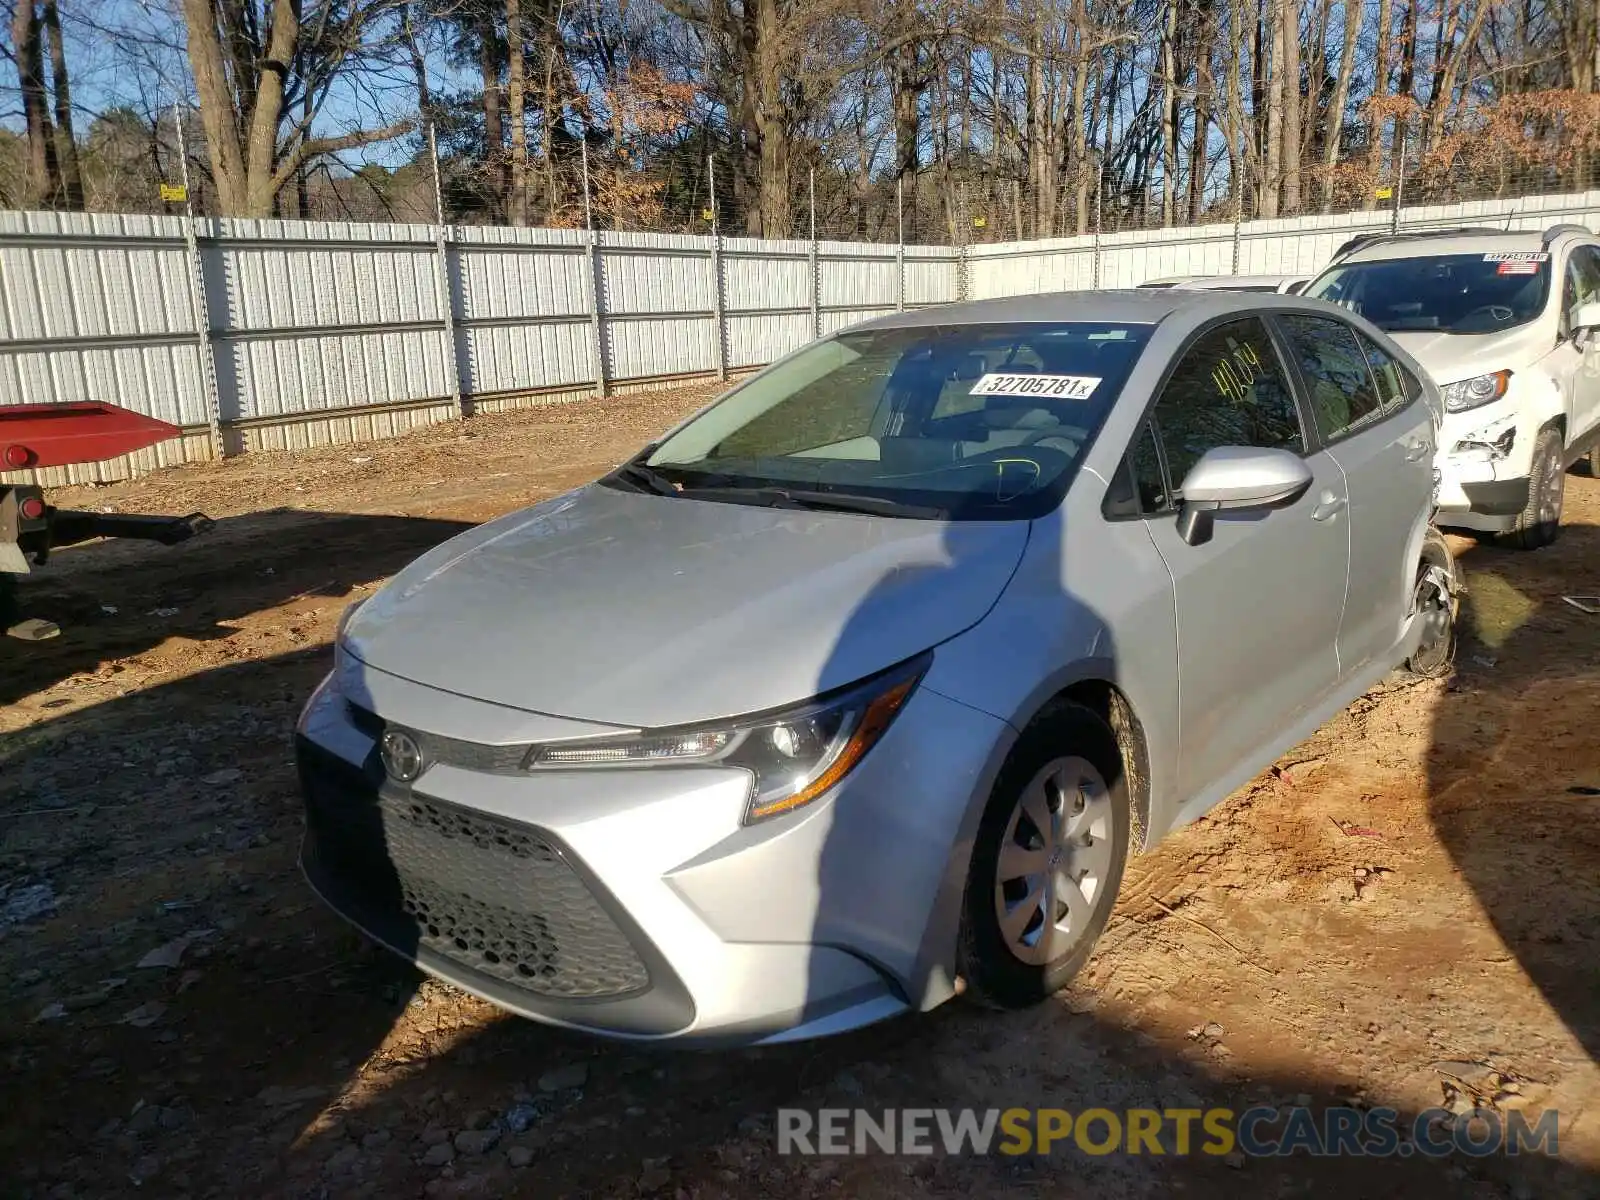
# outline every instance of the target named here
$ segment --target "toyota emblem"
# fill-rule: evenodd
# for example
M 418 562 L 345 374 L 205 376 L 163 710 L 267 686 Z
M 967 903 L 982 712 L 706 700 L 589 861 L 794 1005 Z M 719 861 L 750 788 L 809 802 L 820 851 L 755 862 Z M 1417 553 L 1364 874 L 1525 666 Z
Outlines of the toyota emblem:
M 380 743 L 380 753 L 386 771 L 394 779 L 401 782 L 413 782 L 422 772 L 424 761 L 422 750 L 415 739 L 404 731 L 392 729 L 385 732 Z

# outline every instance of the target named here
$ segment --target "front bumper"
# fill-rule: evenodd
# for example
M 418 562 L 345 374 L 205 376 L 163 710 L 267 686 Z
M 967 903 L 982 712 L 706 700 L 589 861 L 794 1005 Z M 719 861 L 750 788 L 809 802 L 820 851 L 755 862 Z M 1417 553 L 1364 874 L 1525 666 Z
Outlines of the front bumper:
M 1527 427 L 1513 406 L 1502 400 L 1486 408 L 1447 416 L 1440 437 L 1440 451 L 1436 463 L 1439 474 L 1436 495 L 1437 520 L 1441 525 L 1487 532 L 1502 532 L 1510 528 L 1527 505 L 1532 447 L 1536 430 Z
M 325 685 L 310 702 L 296 739 L 307 817 L 301 864 L 310 884 L 331 907 L 379 943 L 437 976 L 530 1019 L 616 1038 L 738 1044 L 791 1040 L 838 1032 L 936 1003 L 950 993 L 942 976 L 954 949 L 953 902 L 965 873 L 964 820 L 985 789 L 989 762 L 1007 726 L 921 688 L 880 743 L 834 793 L 804 810 L 745 828 L 740 823 L 749 778 L 741 771 L 712 768 L 551 771 L 532 776 L 438 764 L 408 786 L 386 778 L 375 751 L 375 729 L 335 689 Z M 410 730 L 423 706 L 405 712 Z

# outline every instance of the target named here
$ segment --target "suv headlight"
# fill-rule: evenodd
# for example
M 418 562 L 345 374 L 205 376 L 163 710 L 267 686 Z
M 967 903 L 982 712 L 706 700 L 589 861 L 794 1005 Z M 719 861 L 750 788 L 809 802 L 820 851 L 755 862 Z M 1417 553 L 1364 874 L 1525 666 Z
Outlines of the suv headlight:
M 640 767 L 654 765 L 713 765 L 743 768 L 753 776 L 744 819 L 747 824 L 802 807 L 823 795 L 845 778 L 890 727 L 926 671 L 932 656 L 924 655 L 874 678 L 782 712 L 684 729 L 647 732 L 625 738 L 585 739 L 533 747 L 524 763 L 525 770 Z
M 1452 413 L 1464 412 L 1490 403 L 1504 396 L 1507 390 L 1512 371 L 1502 370 L 1446 385 L 1441 390 L 1446 411 Z

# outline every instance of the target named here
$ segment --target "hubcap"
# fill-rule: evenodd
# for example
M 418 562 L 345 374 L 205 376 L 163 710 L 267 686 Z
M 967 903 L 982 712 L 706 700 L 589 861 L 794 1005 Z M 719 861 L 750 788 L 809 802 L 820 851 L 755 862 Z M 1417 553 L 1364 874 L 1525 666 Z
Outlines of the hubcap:
M 1412 660 L 1418 666 L 1430 668 L 1447 652 L 1452 618 L 1448 594 L 1433 574 L 1439 568 L 1431 568 L 1418 579 L 1413 598 L 1413 611 L 1421 619 L 1422 629 L 1417 648 Z
M 999 850 L 995 890 L 995 911 L 1004 941 L 1014 957 L 1033 966 L 1047 964 L 1068 955 L 1085 936 L 1095 904 L 1104 889 L 1112 863 L 1112 807 L 1108 787 L 1098 770 L 1084 758 L 1066 757 L 1047 764 L 1024 789 L 1008 821 Z
M 1539 481 L 1538 516 L 1541 525 L 1552 527 L 1559 523 L 1562 505 L 1564 480 L 1559 455 L 1548 455 L 1543 464 Z

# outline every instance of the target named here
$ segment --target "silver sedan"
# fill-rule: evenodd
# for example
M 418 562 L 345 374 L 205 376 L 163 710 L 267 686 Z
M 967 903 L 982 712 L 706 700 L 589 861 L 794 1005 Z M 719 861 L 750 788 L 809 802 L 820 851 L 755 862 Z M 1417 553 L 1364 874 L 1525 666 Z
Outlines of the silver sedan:
M 744 1044 L 820 1036 L 942 1003 L 961 991 L 998 1007 L 1048 998 L 1084 964 L 1108 919 L 1128 857 L 1206 811 L 1397 666 L 1435 676 L 1451 665 L 1457 584 L 1451 554 L 1430 525 L 1438 392 L 1415 362 L 1372 325 L 1333 306 L 1283 295 L 1155 290 L 1028 296 L 894 315 L 816 341 L 747 380 L 599 481 L 488 523 L 429 552 L 344 617 L 330 674 L 307 704 L 296 737 L 308 819 L 301 864 L 317 893 L 369 936 L 436 975 L 531 1019 L 614 1037 Z

